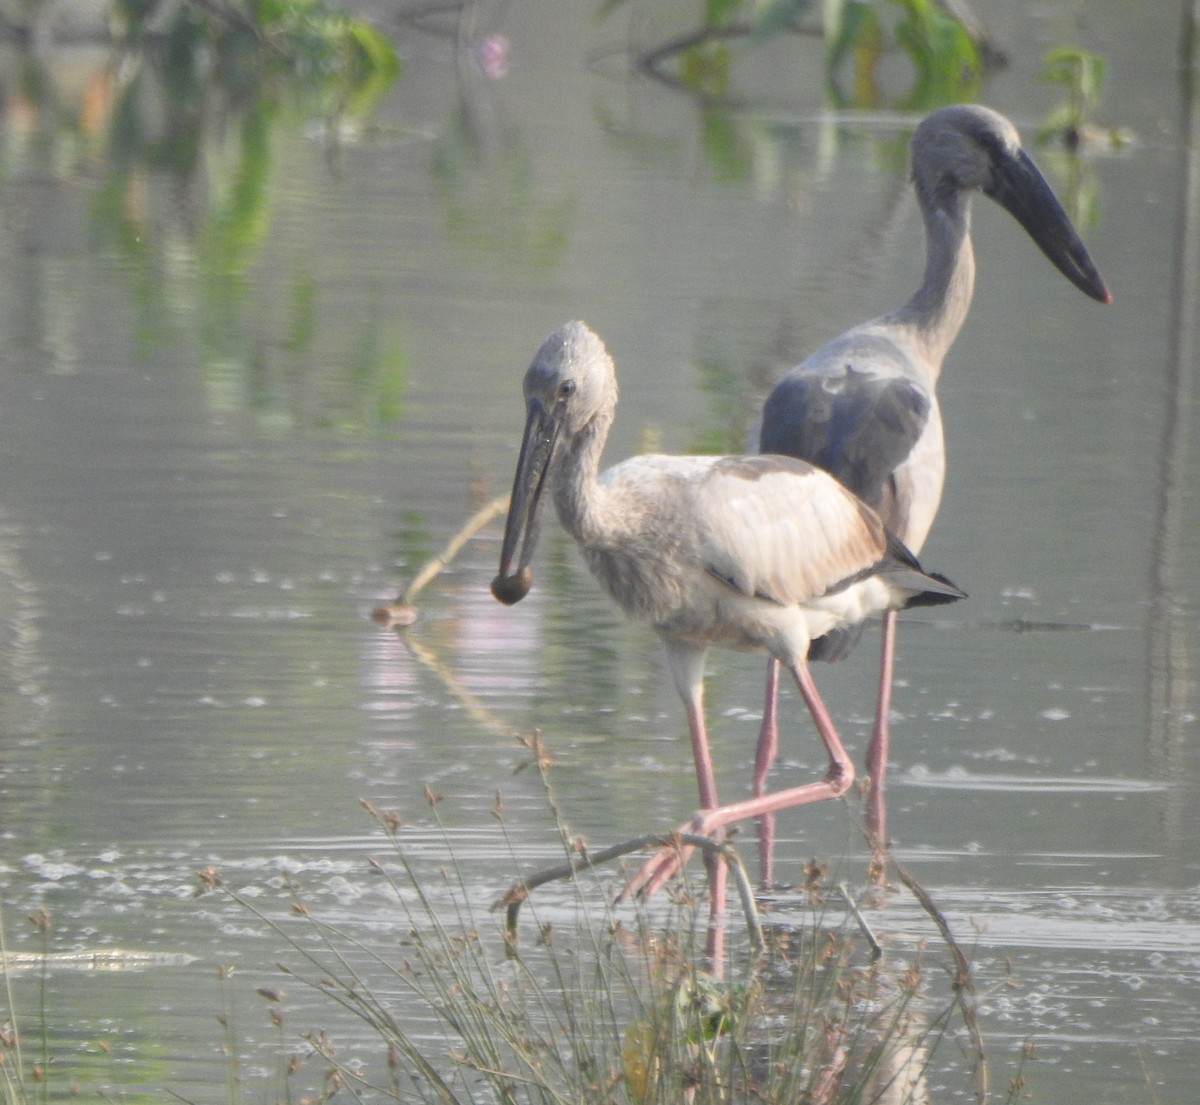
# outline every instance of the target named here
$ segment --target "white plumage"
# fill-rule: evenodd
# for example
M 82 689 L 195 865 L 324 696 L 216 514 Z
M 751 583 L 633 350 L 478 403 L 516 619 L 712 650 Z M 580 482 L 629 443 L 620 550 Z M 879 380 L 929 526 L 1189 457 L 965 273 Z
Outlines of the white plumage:
M 908 551 L 888 534 L 878 516 L 827 473 L 804 462 L 777 456 L 637 456 L 599 473 L 599 461 L 618 401 L 614 363 L 599 338 L 580 321 L 558 328 L 540 347 L 523 381 L 528 416 L 493 593 L 504 602 L 517 602 L 529 591 L 540 498 L 549 483 L 561 522 L 577 541 L 593 573 L 628 614 L 653 626 L 665 642 L 672 674 L 687 711 L 702 806 L 685 828 L 711 834 L 734 821 L 842 794 L 854 779 L 853 769 L 808 673 L 806 656 L 812 638 L 881 611 L 921 602 L 947 602 L 964 596 L 952 583 L 924 573 Z M 830 757 L 830 768 L 823 780 L 726 806 L 719 806 L 703 716 L 702 684 L 705 655 L 711 645 L 766 650 L 793 673 Z M 678 869 L 679 852 L 665 848 L 649 861 L 628 888 L 650 894 Z M 724 904 L 724 870 L 713 870 L 713 922 Z

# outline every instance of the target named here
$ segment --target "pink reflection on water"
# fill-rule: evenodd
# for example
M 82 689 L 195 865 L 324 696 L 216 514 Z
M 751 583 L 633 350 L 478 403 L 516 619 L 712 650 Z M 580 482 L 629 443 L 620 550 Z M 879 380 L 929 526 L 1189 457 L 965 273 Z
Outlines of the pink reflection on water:
M 510 43 L 506 36 L 499 34 L 493 34 L 485 37 L 476 44 L 474 50 L 475 59 L 484 76 L 492 80 L 502 79 L 508 73 Z
M 542 685 L 541 659 L 543 598 L 535 592 L 516 609 L 503 606 L 492 597 L 486 576 L 473 571 L 448 586 L 436 580 L 422 596 L 424 606 L 412 627 L 394 629 L 370 625 L 362 638 L 364 697 L 362 708 L 378 718 L 412 724 L 420 710 L 453 706 L 465 709 L 482 727 L 512 733 L 517 727 L 508 718 L 502 700 L 529 696 Z

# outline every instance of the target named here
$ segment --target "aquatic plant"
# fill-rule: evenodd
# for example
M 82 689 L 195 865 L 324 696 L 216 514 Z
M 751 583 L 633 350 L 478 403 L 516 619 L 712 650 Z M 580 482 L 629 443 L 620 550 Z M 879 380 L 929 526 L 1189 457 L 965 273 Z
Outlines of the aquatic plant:
M 728 95 L 734 61 L 731 44 L 742 39 L 753 45 L 786 35 L 804 34 L 823 38 L 827 80 L 834 102 L 873 107 L 882 100 L 878 70 L 883 57 L 898 50 L 907 57 L 914 76 L 900 106 L 916 109 L 969 98 L 978 85 L 986 64 L 1001 60 L 983 28 L 970 19 L 963 6 L 928 0 L 824 0 L 819 22 L 809 22 L 813 0 L 702 0 L 695 25 L 666 41 L 638 51 L 635 64 L 645 72 L 710 98 Z M 600 16 L 605 17 L 636 0 L 604 0 Z M 840 88 L 840 73 L 848 66 L 853 70 L 851 93 Z
M 275 68 L 290 75 L 324 83 L 335 82 L 348 92 L 361 95 L 365 85 L 386 87 L 401 69 L 393 44 L 368 22 L 348 15 L 328 0 L 205 0 L 165 7 L 140 0 L 113 0 L 117 39 L 139 47 L 158 42 L 175 55 L 175 62 L 189 66 L 205 60 L 205 55 L 216 54 L 223 66 Z
M 1064 90 L 1062 98 L 1046 115 L 1036 133 L 1036 140 L 1041 143 L 1056 140 L 1071 148 L 1077 147 L 1083 140 L 1088 131 L 1094 129 L 1094 115 L 1102 97 L 1107 73 L 1107 61 L 1102 55 L 1079 47 L 1059 47 L 1049 51 L 1044 57 L 1041 79 Z
M 984 72 L 986 39 L 945 7 L 930 0 L 837 0 L 826 5 L 826 40 L 828 76 L 836 99 L 860 106 L 877 105 L 882 99 L 877 72 L 881 59 L 890 50 L 899 50 L 907 56 L 914 77 L 901 106 L 922 109 L 973 97 Z M 838 76 L 848 62 L 853 70 L 853 93 L 848 96 L 838 90 Z
M 47 1073 L 50 1063 L 47 1006 L 50 918 L 45 908 L 39 908 L 27 917 L 39 935 L 40 949 L 37 976 L 37 1012 L 31 1018 L 34 1047 L 31 1052 L 24 1047 L 24 1019 L 19 1012 L 13 985 L 13 972 L 9 969 L 10 955 L 6 940 L 3 910 L 0 908 L 0 972 L 4 977 L 4 994 L 8 1011 L 6 1020 L 0 1026 L 0 1101 L 8 1105 L 30 1105 L 48 1100 Z
M 981 1044 L 964 994 L 970 992 L 969 966 L 956 946 L 944 977 L 942 957 L 920 944 L 904 954 L 882 951 L 823 864 L 809 864 L 807 882 L 768 925 L 764 951 L 756 956 L 743 940 L 729 983 L 699 971 L 703 896 L 684 883 L 667 904 L 614 913 L 611 879 L 555 814 L 555 825 L 576 876 L 551 895 L 543 888 L 527 899 L 524 940 L 491 909 L 523 899 L 537 878 L 522 880 L 498 901 L 467 882 L 456 862 L 451 834 L 442 821 L 439 796 L 425 790 L 434 831 L 445 839 L 445 863 L 433 878 L 420 870 L 401 817 L 363 802 L 389 849 L 369 865 L 394 903 L 396 936 L 390 952 L 376 931 L 369 943 L 355 934 L 352 918 L 325 916 L 302 884 L 289 878 L 278 895 L 231 885 L 213 868 L 201 873 L 202 891 L 223 893 L 279 941 L 279 986 L 255 986 L 275 1028 L 290 1016 L 289 995 L 299 990 L 309 1020 L 321 1005 L 360 1026 L 359 1039 L 336 1029 L 307 1029 L 298 1036 L 304 1049 L 284 1057 L 284 1097 L 320 1102 L 344 1091 L 358 1098 L 457 1105 L 490 1101 L 510 1105 L 680 1105 L 884 1102 L 895 1105 L 926 1100 L 926 1082 L 938 1044 L 957 1032 L 978 1064 L 957 1077 L 984 1085 Z M 499 797 L 491 812 L 519 870 Z M 526 742 L 543 777 L 549 766 L 540 743 L 535 736 Z

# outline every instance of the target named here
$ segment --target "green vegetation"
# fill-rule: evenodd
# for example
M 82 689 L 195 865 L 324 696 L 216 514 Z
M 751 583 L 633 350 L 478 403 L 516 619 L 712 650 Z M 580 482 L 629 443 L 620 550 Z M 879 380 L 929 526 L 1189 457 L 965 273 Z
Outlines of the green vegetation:
M 380 305 L 350 342 L 337 349 L 322 347 L 315 320 L 325 303 L 303 243 L 286 262 L 291 298 L 273 311 L 261 303 L 263 252 L 271 238 L 287 158 L 308 147 L 293 140 L 301 130 L 329 149 L 372 135 L 368 117 L 402 70 L 394 46 L 370 24 L 342 13 L 331 0 L 192 0 L 175 4 L 113 0 L 109 15 L 81 29 L 90 45 L 83 74 L 63 65 L 55 51 L 27 48 L 45 4 L 23 8 L 29 27 L 0 26 L 16 36 L 23 73 L 19 86 L 35 137 L 0 171 L 90 180 L 90 248 L 113 257 L 134 294 L 139 351 L 149 360 L 183 332 L 197 335 L 209 398 L 215 410 L 251 409 L 264 429 L 275 432 L 307 417 L 354 431 L 389 424 L 403 411 L 410 371 L 402 329 Z M 320 392 L 318 412 L 297 409 L 303 392 Z
M 205 57 L 201 47 L 216 54 L 219 69 L 227 74 L 240 73 L 242 80 L 254 80 L 257 72 L 273 72 L 313 81 L 359 102 L 360 108 L 386 88 L 401 68 L 392 44 L 368 23 L 348 16 L 327 0 L 193 0 L 168 9 L 167 19 L 161 19 L 161 7 L 147 0 L 114 0 L 118 39 L 133 47 L 161 46 L 175 64 L 191 70 Z
M 1078 157 L 1081 151 L 1091 155 L 1123 150 L 1135 140 L 1128 128 L 1106 125 L 1098 121 L 1097 115 L 1107 77 L 1107 62 L 1103 56 L 1082 48 L 1070 46 L 1051 49 L 1043 59 L 1042 80 L 1063 90 L 1061 98 L 1045 116 L 1035 135 L 1038 145 L 1051 147 L 1047 159 L 1065 181 L 1063 204 L 1077 226 L 1094 227 L 1100 219 L 1099 183 L 1090 157 Z
M 1062 99 L 1047 113 L 1035 137 L 1039 143 L 1058 141 L 1072 149 L 1087 141 L 1101 129 L 1095 124 L 1095 114 L 1102 97 L 1107 74 L 1107 62 L 1103 56 L 1080 47 L 1059 47 L 1048 52 L 1043 60 L 1042 80 L 1063 89 Z M 1111 145 L 1120 144 L 1119 132 L 1113 131 L 1109 133 Z
M 637 63 L 641 69 L 707 97 L 729 96 L 735 64 L 733 44 L 742 39 L 752 47 L 786 35 L 820 36 L 824 42 L 824 66 L 832 100 L 842 106 L 871 107 L 893 100 L 896 106 L 916 110 L 971 97 L 978 89 L 986 63 L 996 57 L 982 32 L 934 0 L 828 0 L 823 5 L 819 24 L 807 21 L 815 5 L 809 0 L 702 0 L 696 25 L 666 42 L 639 52 Z M 906 92 L 898 99 L 885 95 L 879 73 L 883 60 L 897 53 L 905 55 L 913 76 Z M 600 9 L 603 17 L 640 0 L 606 0 Z M 851 71 L 850 90 L 843 89 L 842 78 L 847 69 Z
M 838 75 L 848 63 L 854 72 L 853 93 L 848 99 L 858 107 L 882 102 L 877 72 L 881 60 L 889 50 L 900 50 L 906 55 L 915 78 L 900 107 L 923 109 L 971 97 L 978 89 L 985 65 L 981 46 L 961 21 L 930 0 L 844 0 L 830 5 L 825 29 L 830 82 L 837 88 Z

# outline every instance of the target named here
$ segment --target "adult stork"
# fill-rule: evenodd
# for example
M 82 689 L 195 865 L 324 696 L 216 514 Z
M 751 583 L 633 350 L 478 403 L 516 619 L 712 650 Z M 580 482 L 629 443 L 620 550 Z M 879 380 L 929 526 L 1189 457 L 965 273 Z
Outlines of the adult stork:
M 493 594 L 507 605 L 521 600 L 530 590 L 539 505 L 548 484 L 561 522 L 578 543 L 591 570 L 629 617 L 650 623 L 665 643 L 669 668 L 685 707 L 697 774 L 701 807 L 682 829 L 709 836 L 736 821 L 840 795 L 851 785 L 855 772 L 810 675 L 806 658 L 812 639 L 883 610 L 956 600 L 964 594 L 947 580 L 925 574 L 909 551 L 887 531 L 877 514 L 821 469 L 789 457 L 637 455 L 600 473 L 599 462 L 619 397 L 614 365 L 601 339 L 580 321 L 555 329 L 538 350 L 523 381 L 527 417 Z M 702 693 L 705 657 L 711 645 L 764 650 L 791 672 L 828 753 L 829 767 L 823 779 L 721 806 L 705 726 Z M 624 893 L 654 893 L 686 862 L 691 849 L 662 848 L 640 869 Z M 721 916 L 725 898 L 725 866 L 710 859 L 710 961 L 720 964 Z
M 975 264 L 970 233 L 971 198 L 979 190 L 1010 212 L 1049 259 L 1081 291 L 1104 304 L 1112 301 L 1110 292 L 1047 182 L 1022 148 L 1016 127 L 998 112 L 979 105 L 956 105 L 933 112 L 918 125 L 911 139 L 911 179 L 924 222 L 927 253 L 923 282 L 899 310 L 854 327 L 826 344 L 785 375 L 768 396 L 751 442 L 752 450 L 798 457 L 827 471 L 879 513 L 888 529 L 918 553 L 931 527 L 941 499 L 945 467 L 943 433 L 936 388 L 943 361 L 965 321 L 974 290 Z M 897 612 L 884 612 L 878 693 L 872 736 L 867 753 L 867 830 L 878 848 L 886 839 L 884 777 L 887 765 Z M 777 718 L 778 662 L 770 659 L 753 793 L 762 795 L 778 745 Z M 840 628 L 813 641 L 808 658 L 834 660 L 846 655 L 861 635 L 862 624 Z M 762 826 L 764 881 L 770 882 L 771 823 L 768 817 Z

